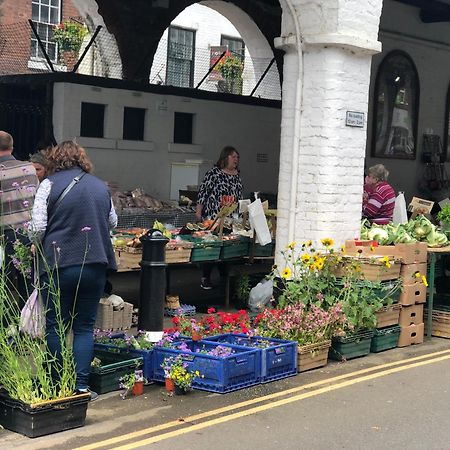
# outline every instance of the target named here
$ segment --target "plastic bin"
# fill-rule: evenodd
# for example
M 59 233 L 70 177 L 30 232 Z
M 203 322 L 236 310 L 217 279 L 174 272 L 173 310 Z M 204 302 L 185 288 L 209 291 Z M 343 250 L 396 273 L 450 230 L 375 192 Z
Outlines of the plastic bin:
M 375 353 L 380 352 L 397 347 L 398 342 L 401 328 L 397 325 L 391 327 L 380 329 L 375 330 L 374 336 L 372 337 L 370 351 Z
M 160 347 L 154 346 L 154 380 L 164 382 L 164 371 L 161 366 L 165 358 L 181 356 L 183 360 L 188 366 L 188 370 L 194 371 L 198 370 L 204 378 L 195 378 L 192 384 L 194 388 L 211 392 L 224 393 L 244 388 L 250 386 L 258 384 L 260 379 L 259 373 L 260 367 L 260 354 L 258 350 L 226 344 L 222 344 L 233 349 L 234 353 L 223 358 L 201 353 L 198 351 L 205 350 L 207 351 L 215 348 L 219 345 L 213 342 L 189 340 L 185 342 L 191 352 L 184 351 L 174 348 Z
M 114 346 L 106 346 L 102 344 L 94 344 L 94 357 L 101 359 L 101 365 L 98 367 L 92 367 L 89 379 L 89 385 L 92 390 L 100 394 L 106 393 L 115 390 L 119 390 L 120 378 L 127 374 L 134 372 L 135 369 L 141 367 L 143 362 L 142 357 L 136 357 L 136 355 Z
M 231 240 L 227 240 L 223 241 L 223 244 L 221 249 L 220 258 L 223 259 L 239 258 L 240 257 L 247 256 L 249 251 L 249 244 L 248 240 L 242 239 L 235 239 Z
M 206 241 L 200 238 L 193 237 L 188 235 L 183 235 L 182 240 L 193 243 L 193 246 L 191 254 L 191 262 L 205 261 L 212 260 L 217 260 L 220 258 L 220 254 L 222 245 L 222 241 L 220 240 Z
M 205 342 L 214 342 L 225 343 L 257 349 L 261 354 L 260 379 L 261 383 L 269 382 L 275 380 L 292 376 L 297 375 L 297 343 L 292 341 L 270 338 L 256 336 L 250 337 L 244 334 L 224 334 L 205 338 Z M 264 344 L 262 347 L 260 343 Z
M 4 393 L 0 393 L 0 425 L 5 428 L 14 432 L 22 434 L 31 438 L 42 436 L 83 426 L 85 422 L 87 407 L 91 396 L 78 396 L 47 402 L 41 406 L 32 406 L 18 400 L 12 399 Z

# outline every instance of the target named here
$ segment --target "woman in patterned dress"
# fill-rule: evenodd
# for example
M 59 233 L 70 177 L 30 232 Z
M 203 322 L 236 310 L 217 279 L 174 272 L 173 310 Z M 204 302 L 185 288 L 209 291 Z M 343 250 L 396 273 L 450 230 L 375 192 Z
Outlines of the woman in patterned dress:
M 206 173 L 198 194 L 196 214 L 198 220 L 215 218 L 221 207 L 224 196 L 229 196 L 234 197 L 235 203 L 242 198 L 243 189 L 238 167 L 239 163 L 239 154 L 235 148 L 227 145 L 222 151 L 216 165 Z M 200 286 L 204 289 L 212 289 L 210 278 L 213 264 L 203 264 L 203 274 Z

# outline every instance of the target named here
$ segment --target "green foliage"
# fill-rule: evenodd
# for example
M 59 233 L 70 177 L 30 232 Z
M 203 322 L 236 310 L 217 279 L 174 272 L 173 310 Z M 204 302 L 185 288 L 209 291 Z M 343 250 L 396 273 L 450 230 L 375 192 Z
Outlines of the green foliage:
M 231 52 L 227 52 L 222 58 L 216 66 L 216 70 L 220 72 L 224 79 L 236 79 L 241 78 L 244 67 L 244 65 L 241 58 L 232 54 Z
M 250 283 L 250 279 L 249 275 L 244 274 L 237 277 L 236 276 L 235 289 L 235 295 L 237 299 L 243 302 L 247 302 L 249 297 L 250 289 L 251 291 Z
M 54 28 L 53 33 L 53 41 L 57 43 L 59 46 L 60 51 L 73 51 L 78 52 L 80 49 L 84 39 L 88 33 L 87 28 L 82 24 L 78 22 L 71 20 L 63 22 Z
M 437 218 L 438 220 L 444 223 L 450 223 L 450 204 L 445 204 L 439 212 L 438 211 Z

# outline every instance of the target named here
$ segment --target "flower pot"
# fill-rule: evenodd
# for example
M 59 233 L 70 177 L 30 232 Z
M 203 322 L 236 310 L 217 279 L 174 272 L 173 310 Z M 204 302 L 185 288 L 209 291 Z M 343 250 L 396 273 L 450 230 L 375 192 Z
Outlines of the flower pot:
M 71 50 L 65 50 L 63 53 L 62 57 L 64 65 L 67 67 L 67 71 L 72 71 L 75 65 L 78 60 L 78 52 Z
M 202 337 L 200 333 L 196 331 L 192 331 L 192 340 L 195 341 L 200 341 Z
M 368 331 L 361 331 L 352 335 L 343 337 L 339 336 L 332 337 L 332 345 L 329 353 L 329 357 L 334 360 L 343 361 L 359 357 L 364 356 L 370 353 L 371 340 L 374 333 L 373 329 Z
M 329 339 L 328 341 L 307 345 L 302 346 L 298 347 L 298 373 L 313 369 L 325 366 L 327 364 L 328 356 L 329 349 L 331 345 L 331 341 Z
M 135 396 L 142 395 L 144 391 L 144 382 L 142 381 L 136 381 L 132 389 L 132 394 Z
M 175 390 L 175 386 L 173 380 L 169 378 L 165 378 L 165 388 L 167 392 L 174 392 Z
M 5 428 L 32 438 L 46 435 L 79 427 L 84 426 L 85 422 L 87 408 L 90 398 L 90 394 L 78 395 L 63 399 L 53 400 L 31 405 L 11 398 L 6 393 L 0 392 L 0 425 Z
M 174 391 L 176 395 L 186 395 L 188 391 L 188 390 L 181 387 L 177 385 L 175 385 L 175 389 Z

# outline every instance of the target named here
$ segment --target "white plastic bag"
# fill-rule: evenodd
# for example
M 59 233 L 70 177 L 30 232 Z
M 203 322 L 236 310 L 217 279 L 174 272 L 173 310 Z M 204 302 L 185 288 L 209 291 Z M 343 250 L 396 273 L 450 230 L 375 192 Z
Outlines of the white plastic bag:
M 21 312 L 19 328 L 21 332 L 27 334 L 33 338 L 43 337 L 45 333 L 45 314 L 41 297 L 39 294 L 39 290 L 35 288 L 29 297 Z
M 400 191 L 397 197 L 396 197 L 394 209 L 393 214 L 393 223 L 396 224 L 404 224 L 408 222 L 406 203 L 404 195 L 404 192 Z
M 270 301 L 272 297 L 273 293 L 273 280 L 263 280 L 250 290 L 248 304 L 250 310 L 257 313 L 262 311 L 265 307 Z
M 266 218 L 262 204 L 260 199 L 257 199 L 248 206 L 249 214 L 249 218 L 251 226 L 255 230 L 256 234 L 256 242 L 263 246 L 267 244 L 272 242 L 272 238 L 268 227 Z

